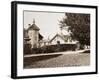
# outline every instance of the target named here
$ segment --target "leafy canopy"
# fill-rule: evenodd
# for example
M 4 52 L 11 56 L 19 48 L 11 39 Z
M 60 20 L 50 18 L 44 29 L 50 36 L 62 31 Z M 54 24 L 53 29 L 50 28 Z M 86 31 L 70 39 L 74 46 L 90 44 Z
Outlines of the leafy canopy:
M 71 34 L 70 34 L 72 38 L 73 39 L 77 40 L 83 45 L 90 45 L 90 14 L 86 14 L 74 13 L 66 13 L 64 19 L 63 17 L 62 21 L 60 21 L 60 24 L 61 28 L 65 29 L 66 26 L 68 29 L 68 31 L 71 31 Z

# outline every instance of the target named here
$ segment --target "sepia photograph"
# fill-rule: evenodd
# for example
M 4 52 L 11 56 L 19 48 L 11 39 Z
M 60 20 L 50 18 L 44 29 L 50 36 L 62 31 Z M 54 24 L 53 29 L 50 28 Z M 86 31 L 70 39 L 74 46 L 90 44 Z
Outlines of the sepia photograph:
M 91 48 L 90 41 L 90 14 L 78 13 L 71 13 L 49 12 L 45 12 L 27 11 L 23 11 L 24 21 L 24 68 L 29 68 L 27 69 L 34 68 L 50 68 L 55 67 L 53 68 L 60 67 L 70 67 L 85 66 L 89 66 L 90 64 L 90 52 L 91 54 L 90 46 Z
M 97 74 L 97 7 L 95 6 L 74 5 L 66 4 L 59 4 L 31 2 L 19 2 L 15 1 L 13 2 L 12 3 L 12 18 L 11 16 L 12 22 L 12 46 L 11 63 L 12 69 L 11 67 L 11 72 L 12 78 L 30 78 L 41 77 L 62 76 L 90 74 Z

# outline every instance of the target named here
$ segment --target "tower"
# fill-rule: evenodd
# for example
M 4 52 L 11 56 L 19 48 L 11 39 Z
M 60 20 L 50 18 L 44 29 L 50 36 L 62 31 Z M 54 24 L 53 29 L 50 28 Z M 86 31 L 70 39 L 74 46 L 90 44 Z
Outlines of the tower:
M 33 19 L 33 24 L 31 26 L 29 23 L 28 33 L 30 40 L 31 38 L 30 42 L 32 46 L 32 48 L 38 48 L 39 42 L 38 43 L 39 39 L 39 29 L 40 31 L 39 27 L 37 27 L 35 23 L 35 19 Z

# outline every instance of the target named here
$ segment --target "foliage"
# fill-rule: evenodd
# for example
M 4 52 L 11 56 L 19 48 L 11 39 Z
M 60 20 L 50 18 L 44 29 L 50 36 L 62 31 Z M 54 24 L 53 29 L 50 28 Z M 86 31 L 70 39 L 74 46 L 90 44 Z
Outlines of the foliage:
M 72 32 L 70 34 L 72 38 L 73 39 L 77 40 L 83 45 L 90 45 L 90 14 L 85 14 L 71 13 L 66 13 L 65 16 L 61 22 L 60 20 L 61 25 L 60 23 L 61 28 L 65 29 L 67 26 L 68 30 L 68 31 Z
M 75 44 L 59 44 L 57 45 L 53 45 L 45 46 L 38 48 L 33 48 L 32 50 L 32 54 L 46 53 L 52 53 L 57 52 L 70 51 L 75 51 L 77 47 L 77 45 Z
M 31 48 L 31 44 L 27 44 L 29 43 L 25 44 L 24 42 L 24 54 L 32 54 Z

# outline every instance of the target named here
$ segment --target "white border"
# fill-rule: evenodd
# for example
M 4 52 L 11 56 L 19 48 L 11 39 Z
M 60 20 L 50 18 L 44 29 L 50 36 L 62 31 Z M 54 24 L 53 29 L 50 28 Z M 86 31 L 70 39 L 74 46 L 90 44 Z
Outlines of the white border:
M 69 73 L 73 73 L 88 72 L 95 72 L 95 59 L 96 55 L 95 51 L 96 53 L 95 48 L 95 30 L 96 32 L 95 28 L 96 30 L 95 25 L 96 25 L 95 20 L 95 9 L 87 8 L 70 7 L 64 7 L 48 6 L 32 5 L 28 5 L 18 4 L 17 11 L 17 35 L 18 33 L 17 38 L 17 76 L 25 76 L 40 75 L 54 74 Z M 81 13 L 89 13 L 91 16 L 91 20 L 90 24 L 91 28 L 91 53 L 90 60 L 91 58 L 90 66 L 80 67 L 65 67 L 61 68 L 63 67 L 59 68 L 44 68 L 40 69 L 42 68 L 36 69 L 23 69 L 23 10 L 39 11 L 47 11 L 60 12 Z

